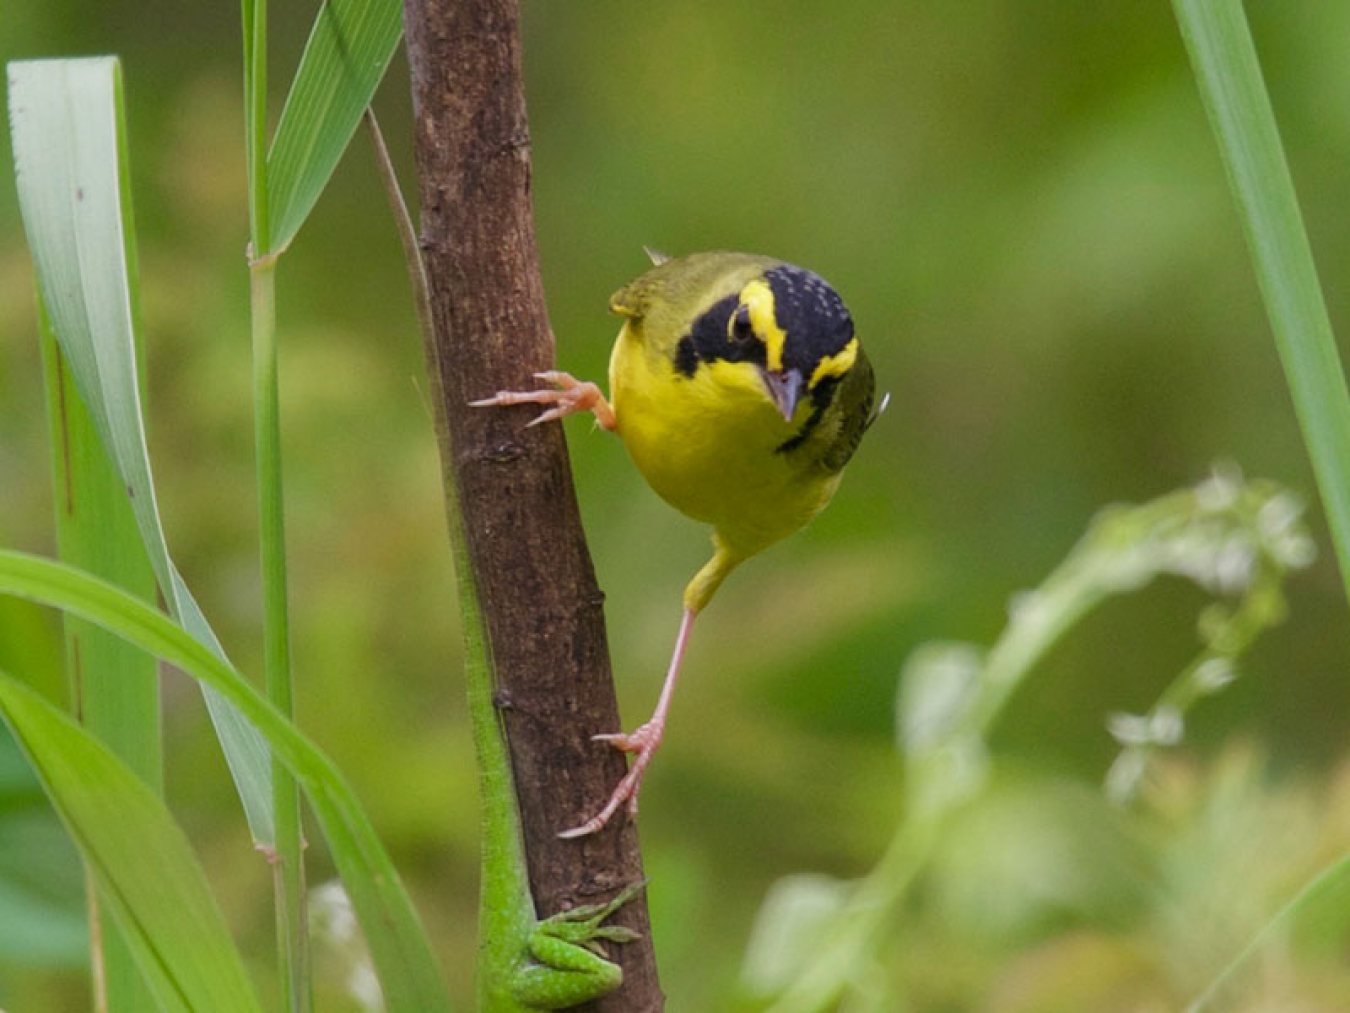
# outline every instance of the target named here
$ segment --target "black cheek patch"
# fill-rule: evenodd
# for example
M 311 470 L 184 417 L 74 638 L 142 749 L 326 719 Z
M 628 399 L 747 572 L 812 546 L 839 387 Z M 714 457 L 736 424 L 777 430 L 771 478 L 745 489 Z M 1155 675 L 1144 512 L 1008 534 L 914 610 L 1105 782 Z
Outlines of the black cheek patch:
M 678 343 L 674 360 L 674 364 L 677 371 L 687 377 L 693 378 L 699 363 L 699 356 L 692 336 L 686 335 Z
M 676 346 L 673 363 L 678 373 L 693 378 L 700 363 L 719 361 L 739 362 L 746 361 L 760 365 L 766 363 L 766 350 L 761 341 L 753 337 L 733 341 L 728 334 L 730 317 L 739 305 L 739 296 L 731 295 L 719 301 L 696 319 L 689 333 L 680 339 Z

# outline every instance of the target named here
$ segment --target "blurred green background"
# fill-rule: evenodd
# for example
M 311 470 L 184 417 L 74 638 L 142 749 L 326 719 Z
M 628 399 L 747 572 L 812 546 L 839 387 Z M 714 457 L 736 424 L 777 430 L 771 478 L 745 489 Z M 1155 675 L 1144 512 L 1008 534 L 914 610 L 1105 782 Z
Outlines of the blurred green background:
M 602 377 L 615 328 L 606 297 L 645 266 L 642 243 L 673 253 L 723 247 L 769 253 L 817 269 L 844 294 L 892 404 L 856 457 L 834 505 L 806 531 L 738 572 L 699 626 L 661 759 L 649 777 L 641 820 L 658 950 L 672 1010 L 718 1009 L 728 1000 L 759 900 L 777 877 L 804 869 L 851 877 L 871 867 L 900 815 L 892 704 L 899 666 L 929 639 L 993 640 L 1012 594 L 1048 573 L 1104 503 L 1143 500 L 1199 479 L 1220 459 L 1313 496 L 1313 483 L 1216 152 L 1168 5 L 836 2 L 634 4 L 527 2 L 526 49 L 539 236 L 560 364 L 580 376 Z M 999 876 L 1013 844 L 1063 872 L 1060 832 L 1103 819 L 1094 788 L 1117 750 L 1104 725 L 1113 710 L 1145 711 L 1195 648 L 1200 593 L 1176 581 L 1113 605 L 1074 632 L 1017 698 L 993 739 L 1008 784 L 951 844 L 918 900 L 887 964 L 921 1009 L 1164 1009 L 1203 983 L 1230 947 L 1207 936 L 1205 898 L 1246 881 L 1248 908 L 1231 944 L 1350 838 L 1346 600 L 1315 510 L 1322 560 L 1290 585 L 1290 620 L 1259 644 L 1232 689 L 1197 710 L 1157 811 L 1113 837 L 1144 850 L 1120 861 L 1153 892 L 1151 916 L 1132 908 L 1107 861 L 1084 863 L 1103 904 L 1032 898 L 1016 918 L 983 909 L 982 896 L 1019 897 Z M 404 268 L 362 135 L 277 276 L 298 719 L 349 774 L 410 881 L 458 993 L 469 989 L 477 860 L 473 778 L 435 449 Z M 0 57 L 118 52 L 124 61 L 148 345 L 150 445 L 172 550 L 201 603 L 243 671 L 260 671 L 237 6 L 226 3 L 17 0 L 0 20 Z M 567 427 L 627 722 L 639 722 L 653 705 L 678 618 L 680 589 L 706 555 L 706 534 L 649 492 L 616 441 L 581 420 Z M 1336 327 L 1350 334 L 1350 5 L 1257 4 L 1249 9 Z M 0 544 L 52 553 L 51 500 L 31 276 L 11 184 L 0 185 Z M 194 689 L 167 679 L 168 790 L 261 977 L 269 975 L 270 892 Z M 53 941 L 36 956 L 0 946 L 0 1004 L 17 1010 L 74 1008 L 84 1001 L 77 931 L 52 922 Z M 60 691 L 53 618 L 0 602 L 0 662 Z M 274 4 L 273 81 L 278 108 L 316 5 Z M 412 193 L 406 65 L 394 61 L 377 108 Z M 1060 968 L 1073 989 L 1141 981 L 1138 1006 L 1028 1000 Z M 0 866 L 27 874 L 53 851 L 37 816 L 0 835 Z M 0 765 L 0 806 L 31 815 L 41 808 L 20 770 Z M 1159 907 L 1200 956 L 1159 956 Z M 1335 1010 L 1350 979 L 1310 987 Z M 1300 844 L 1260 836 L 1274 821 Z M 313 880 L 329 870 L 316 845 Z

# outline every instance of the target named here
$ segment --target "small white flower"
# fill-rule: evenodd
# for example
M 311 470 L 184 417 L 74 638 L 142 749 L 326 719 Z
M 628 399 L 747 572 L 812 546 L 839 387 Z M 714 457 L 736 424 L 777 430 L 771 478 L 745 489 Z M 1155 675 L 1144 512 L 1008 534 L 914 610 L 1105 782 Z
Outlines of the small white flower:
M 1118 712 L 1109 716 L 1107 726 L 1110 733 L 1115 740 L 1125 746 L 1148 745 L 1152 740 L 1151 722 L 1147 716 L 1136 715 Z
M 1300 569 L 1309 566 L 1316 559 L 1316 546 L 1312 539 L 1303 532 L 1295 530 L 1286 532 L 1271 541 L 1270 550 L 1279 563 L 1290 569 Z
M 346 986 L 348 993 L 358 1004 L 362 1010 L 375 1013 L 384 1009 L 383 996 L 378 977 L 372 965 L 366 961 L 360 961 L 352 967 L 347 977 Z
M 1161 746 L 1171 746 L 1180 742 L 1184 734 L 1184 720 L 1182 715 L 1175 707 L 1159 706 L 1149 720 L 1149 733 L 1152 743 Z
M 1212 694 L 1221 690 L 1234 681 L 1237 676 L 1237 670 L 1231 659 L 1223 657 L 1213 657 L 1199 664 L 1193 673 L 1193 679 L 1197 687 L 1206 694 Z
M 1227 509 L 1236 502 L 1242 481 L 1241 471 L 1232 464 L 1216 464 L 1210 477 L 1200 483 L 1195 491 L 1197 505 L 1203 510 L 1215 512 Z
M 312 889 L 309 897 L 310 917 L 316 930 L 324 934 L 336 943 L 347 943 L 356 938 L 358 933 L 358 925 L 350 898 L 339 880 L 331 880 Z
M 1250 584 L 1255 572 L 1256 556 L 1254 548 L 1244 534 L 1234 533 L 1224 544 L 1214 560 L 1214 585 L 1219 592 L 1231 594 L 1245 590 Z
M 1268 539 L 1274 539 L 1286 533 L 1298 520 L 1304 509 L 1304 504 L 1297 496 L 1288 492 L 1280 492 L 1266 501 L 1258 511 L 1257 522 L 1262 535 Z

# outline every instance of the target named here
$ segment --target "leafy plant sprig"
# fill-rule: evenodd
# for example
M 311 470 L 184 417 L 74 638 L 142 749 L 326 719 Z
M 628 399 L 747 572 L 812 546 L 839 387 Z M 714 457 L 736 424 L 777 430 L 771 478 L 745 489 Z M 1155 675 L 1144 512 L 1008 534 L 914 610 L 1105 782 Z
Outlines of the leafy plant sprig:
M 811 876 L 786 878 L 772 889 L 761 910 L 746 958 L 745 979 L 751 993 L 772 998 L 772 1013 L 806 1013 L 829 1008 L 862 983 L 883 978 L 872 966 L 885 932 L 930 857 L 949 818 L 986 786 L 990 765 L 986 737 L 1012 697 L 1049 651 L 1085 616 L 1112 597 L 1136 592 L 1163 575 L 1189 579 L 1217 598 L 1199 617 L 1203 650 L 1183 672 L 1182 688 L 1164 697 L 1173 708 L 1195 689 L 1196 673 L 1216 659 L 1232 664 L 1260 633 L 1284 617 L 1282 586 L 1289 573 L 1311 562 L 1311 542 L 1301 522 L 1299 501 L 1270 481 L 1243 482 L 1235 472 L 1221 470 L 1202 483 L 1139 506 L 1114 506 L 1101 511 L 1069 555 L 1039 586 L 1012 599 L 1007 626 L 989 650 L 965 643 L 935 643 L 918 648 L 903 667 L 897 702 L 897 739 L 907 765 L 904 817 L 880 862 L 862 879 L 849 885 Z M 1166 739 L 1174 739 L 1180 715 L 1174 709 Z

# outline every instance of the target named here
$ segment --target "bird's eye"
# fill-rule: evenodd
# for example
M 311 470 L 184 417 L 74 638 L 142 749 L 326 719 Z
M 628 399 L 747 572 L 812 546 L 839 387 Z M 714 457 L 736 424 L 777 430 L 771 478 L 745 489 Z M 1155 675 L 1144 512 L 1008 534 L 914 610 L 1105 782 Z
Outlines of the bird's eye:
M 731 320 L 730 336 L 733 341 L 743 343 L 747 342 L 753 338 L 754 334 L 750 319 L 749 307 L 741 304 L 734 313 Z

